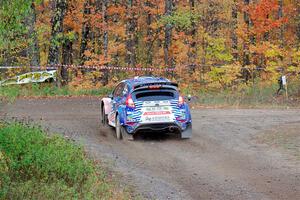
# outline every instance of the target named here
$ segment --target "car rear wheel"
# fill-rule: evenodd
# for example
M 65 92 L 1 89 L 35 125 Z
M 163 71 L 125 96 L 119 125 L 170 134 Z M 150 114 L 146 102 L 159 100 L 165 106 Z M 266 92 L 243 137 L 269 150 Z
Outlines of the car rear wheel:
M 107 124 L 107 114 L 106 116 L 105 111 L 103 107 L 101 110 L 101 122 L 103 126 L 106 126 Z
M 121 126 L 122 138 L 125 140 L 133 141 L 134 139 L 134 138 L 133 134 L 129 134 L 125 127 Z
M 122 140 L 123 136 L 122 138 L 122 128 L 120 124 L 120 120 L 119 115 L 117 115 L 116 120 L 116 129 L 115 127 L 116 135 L 117 139 Z

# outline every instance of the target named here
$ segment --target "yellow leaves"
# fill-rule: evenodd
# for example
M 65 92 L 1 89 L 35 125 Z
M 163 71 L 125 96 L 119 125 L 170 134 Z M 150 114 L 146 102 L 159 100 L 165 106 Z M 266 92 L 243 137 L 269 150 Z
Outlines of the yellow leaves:
M 110 32 L 115 35 L 119 37 L 125 38 L 126 36 L 126 31 L 125 26 L 124 26 L 121 24 L 109 24 L 108 28 L 109 32 Z
M 154 30 L 155 30 L 162 27 L 162 24 L 155 22 L 156 23 L 151 23 L 150 28 Z
M 89 58 L 90 56 L 91 58 L 92 54 L 90 50 L 86 50 L 84 53 L 85 56 Z
M 107 9 L 108 15 L 114 15 L 124 13 L 126 12 L 126 8 L 123 6 L 111 6 Z
M 110 53 L 112 54 L 119 53 L 117 52 L 121 53 L 121 52 L 125 53 L 125 51 L 126 47 L 124 43 L 122 43 L 112 42 L 111 44 Z
M 145 8 L 144 6 L 144 11 L 149 14 L 154 15 L 159 14 L 158 9 L 154 7 L 153 8 L 148 6 L 146 6 Z
M 268 46 L 269 45 L 263 44 L 259 44 L 255 45 L 250 45 L 250 48 L 249 49 L 251 53 L 263 54 L 269 49 Z
M 98 89 L 102 86 L 100 81 L 96 80 L 103 75 L 103 73 L 99 71 L 88 72 L 83 75 L 81 71 L 79 70 L 78 69 L 77 76 L 73 78 L 71 82 L 69 84 L 70 89 L 76 91 L 85 90 Z
M 104 55 L 92 53 L 91 51 L 87 50 L 86 50 L 84 54 L 85 54 L 85 55 L 88 59 L 84 64 L 88 66 L 102 66 L 109 63 L 111 61 L 111 57 L 109 55 L 106 59 Z
M 283 56 L 283 52 L 278 46 L 270 44 L 268 47 L 265 47 L 264 52 L 265 52 L 265 56 L 269 58 L 275 58 L 273 57 Z
M 206 80 L 207 81 L 211 84 L 213 84 L 211 86 L 225 89 L 225 88 L 233 85 L 239 78 L 241 71 L 241 65 L 239 64 L 232 64 L 230 65 L 226 65 L 218 67 L 212 67 L 210 72 L 207 73 Z

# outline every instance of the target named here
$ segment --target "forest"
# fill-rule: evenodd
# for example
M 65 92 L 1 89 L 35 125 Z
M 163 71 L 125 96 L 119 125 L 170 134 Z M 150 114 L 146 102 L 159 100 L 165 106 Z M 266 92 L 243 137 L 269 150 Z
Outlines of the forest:
M 63 83 L 75 86 L 83 85 L 94 86 L 110 85 L 126 77 L 138 75 L 155 75 L 164 76 L 177 81 L 186 90 L 198 90 L 203 88 L 239 90 L 249 86 L 258 85 L 263 88 L 268 85 L 277 84 L 277 80 L 280 75 L 287 75 L 289 82 L 298 81 L 300 69 L 300 1 L 296 0 L 188 0 L 184 1 L 174 0 L 12 0 L 0 0 L 0 66 L 20 66 L 27 67 L 34 66 L 42 69 L 48 66 L 57 67 L 62 77 Z M 18 70 L 9 70 L 4 73 L 8 76 Z

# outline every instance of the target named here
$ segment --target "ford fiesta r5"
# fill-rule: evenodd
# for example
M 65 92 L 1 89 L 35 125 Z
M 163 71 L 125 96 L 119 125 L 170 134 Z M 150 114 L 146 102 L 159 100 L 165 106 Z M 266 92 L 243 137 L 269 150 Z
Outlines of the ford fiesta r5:
M 122 81 L 116 86 L 111 95 L 101 100 L 101 120 L 103 125 L 107 124 L 115 128 L 117 139 L 127 138 L 127 137 L 132 139 L 135 134 L 142 131 L 155 132 L 172 132 L 180 134 L 181 138 L 191 138 L 192 134 L 192 122 L 190 110 L 188 105 L 180 95 L 178 89 L 178 85 L 169 81 L 168 79 L 157 77 L 135 77 L 135 78 Z

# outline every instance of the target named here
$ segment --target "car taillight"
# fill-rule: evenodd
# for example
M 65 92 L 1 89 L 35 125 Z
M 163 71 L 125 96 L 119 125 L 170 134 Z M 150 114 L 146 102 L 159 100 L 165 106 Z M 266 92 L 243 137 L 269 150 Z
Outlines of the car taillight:
M 184 104 L 184 99 L 180 94 L 178 101 L 178 105 L 180 106 Z
M 131 95 L 129 95 L 126 100 L 126 106 L 132 108 L 136 107 L 135 106 L 134 102 Z
M 151 90 L 156 90 L 161 88 L 161 85 L 152 85 L 147 87 Z

